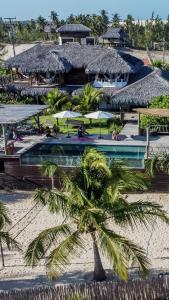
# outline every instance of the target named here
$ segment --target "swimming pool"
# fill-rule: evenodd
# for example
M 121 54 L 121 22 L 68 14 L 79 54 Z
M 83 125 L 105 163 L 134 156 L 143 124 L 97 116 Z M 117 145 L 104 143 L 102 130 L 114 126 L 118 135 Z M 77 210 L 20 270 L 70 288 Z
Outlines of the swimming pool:
M 21 155 L 20 161 L 22 165 L 41 165 L 45 160 L 52 161 L 63 167 L 74 167 L 79 165 L 80 159 L 84 152 L 88 148 L 94 148 L 99 151 L 105 154 L 108 158 L 111 163 L 111 159 L 116 159 L 123 160 L 130 168 L 143 169 L 144 167 L 144 158 L 146 147 L 144 146 L 133 146 L 119 145 L 121 146 L 113 145 L 81 144 L 62 144 L 38 143 Z

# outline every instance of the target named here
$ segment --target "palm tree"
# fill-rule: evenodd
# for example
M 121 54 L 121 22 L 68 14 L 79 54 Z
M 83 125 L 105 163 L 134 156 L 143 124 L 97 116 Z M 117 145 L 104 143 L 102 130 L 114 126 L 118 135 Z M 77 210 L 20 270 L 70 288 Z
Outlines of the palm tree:
M 119 162 L 114 162 L 109 166 L 108 162 L 105 156 L 90 148 L 82 157 L 80 167 L 75 170 L 69 179 L 66 174 L 62 175 L 62 186 L 61 190 L 55 189 L 49 191 L 45 189 L 37 191 L 35 199 L 36 202 L 48 207 L 49 211 L 54 214 L 61 212 L 65 219 L 62 224 L 42 231 L 31 243 L 26 251 L 25 258 L 27 265 L 36 266 L 38 262 L 41 258 L 46 257 L 46 263 L 49 277 L 54 278 L 64 272 L 65 268 L 70 262 L 73 255 L 78 255 L 85 247 L 84 235 L 90 236 L 93 243 L 94 261 L 94 280 L 101 281 L 106 279 L 106 274 L 102 264 L 100 253 L 108 257 L 112 268 L 119 277 L 125 280 L 128 278 L 128 270 L 131 261 L 137 263 L 141 271 L 145 274 L 149 266 L 149 261 L 143 249 L 123 236 L 117 234 L 113 228 L 113 224 L 117 224 L 126 228 L 127 225 L 133 228 L 138 224 L 147 226 L 156 216 L 168 224 L 169 220 L 161 206 L 155 203 L 139 201 L 130 203 L 124 198 L 122 193 L 131 190 L 144 190 L 147 185 L 147 179 L 141 174 L 133 172 Z
M 54 180 L 54 176 L 57 174 L 58 175 L 61 171 L 57 164 L 53 163 L 55 162 L 46 161 L 42 166 L 41 169 L 43 174 L 51 179 L 51 186 L 53 190 L 55 186 Z
M 75 105 L 74 109 L 77 110 L 85 112 L 87 112 L 98 109 L 99 108 L 99 104 L 101 100 L 103 97 L 103 90 L 94 88 L 92 85 L 88 84 L 80 91 L 79 95 L 75 95 L 73 98 L 75 103 L 79 103 L 76 105 Z
M 150 177 L 154 177 L 160 172 L 166 173 L 169 174 L 169 154 L 167 153 L 163 153 L 161 155 L 157 154 L 155 155 L 150 159 L 146 160 L 145 165 L 145 169 L 147 173 Z
M 57 26 L 58 28 L 59 24 L 59 20 L 57 12 L 53 11 L 51 11 L 50 14 L 50 18 L 52 22 L 52 24 Z
M 6 230 L 4 230 L 5 227 L 11 224 L 11 222 L 8 216 L 8 211 L 4 204 L 1 201 L 0 203 L 0 250 L 2 262 L 2 266 L 5 267 L 5 263 L 4 256 L 3 246 L 4 244 L 7 246 L 8 250 L 17 249 L 15 250 L 20 250 L 18 242 L 14 239 L 12 237 Z
M 39 16 L 36 21 L 37 24 L 40 31 L 44 31 L 44 28 L 46 24 L 46 22 L 45 18 L 44 18 L 41 16 Z
M 112 15 L 112 26 L 116 28 L 120 27 L 120 16 L 116 13 Z
M 52 91 L 48 93 L 47 99 L 46 103 L 47 103 L 49 107 L 50 113 L 54 113 L 63 108 L 68 102 L 68 96 L 67 94 L 62 92 L 58 89 L 53 89 Z

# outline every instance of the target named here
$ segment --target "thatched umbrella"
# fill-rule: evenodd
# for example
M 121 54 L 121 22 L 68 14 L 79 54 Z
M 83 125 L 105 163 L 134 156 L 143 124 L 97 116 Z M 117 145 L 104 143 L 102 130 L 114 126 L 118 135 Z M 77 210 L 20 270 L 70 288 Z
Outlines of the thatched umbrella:
M 109 119 L 113 118 L 113 115 L 110 113 L 102 111 L 98 111 L 88 114 L 86 114 L 85 117 L 91 119 Z M 98 137 L 99 139 L 103 138 L 101 134 L 101 121 L 100 124 L 100 136 Z
M 52 116 L 59 119 L 59 118 L 63 119 L 61 118 L 67 118 L 67 121 L 68 121 L 69 117 L 70 118 L 74 118 L 81 117 L 82 115 L 81 113 L 70 111 L 64 111 L 57 113 Z M 68 122 L 67 123 L 67 134 L 68 132 L 67 138 L 70 138 L 68 123 Z

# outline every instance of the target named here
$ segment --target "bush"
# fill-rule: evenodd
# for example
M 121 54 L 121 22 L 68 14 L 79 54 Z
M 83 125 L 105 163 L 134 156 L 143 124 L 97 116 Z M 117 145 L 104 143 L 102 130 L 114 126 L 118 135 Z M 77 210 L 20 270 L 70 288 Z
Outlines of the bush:
M 141 128 L 146 128 L 150 126 L 151 125 L 169 125 L 169 118 L 160 117 L 152 116 L 142 115 L 141 118 Z M 169 109 L 169 96 L 159 96 L 154 98 L 149 106 L 149 108 L 165 108 Z

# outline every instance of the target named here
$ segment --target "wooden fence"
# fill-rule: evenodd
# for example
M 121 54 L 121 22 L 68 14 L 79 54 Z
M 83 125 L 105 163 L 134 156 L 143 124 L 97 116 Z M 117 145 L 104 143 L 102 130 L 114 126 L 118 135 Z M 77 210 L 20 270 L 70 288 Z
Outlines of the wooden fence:
M 169 299 L 169 276 L 162 276 L 145 280 L 141 279 L 128 281 L 127 283 L 123 282 L 113 282 L 93 283 L 77 284 L 56 286 L 55 288 L 51 287 L 47 288 L 29 289 L 21 290 L 5 291 L 0 293 L 0 300 L 65 300 L 165 300 Z

